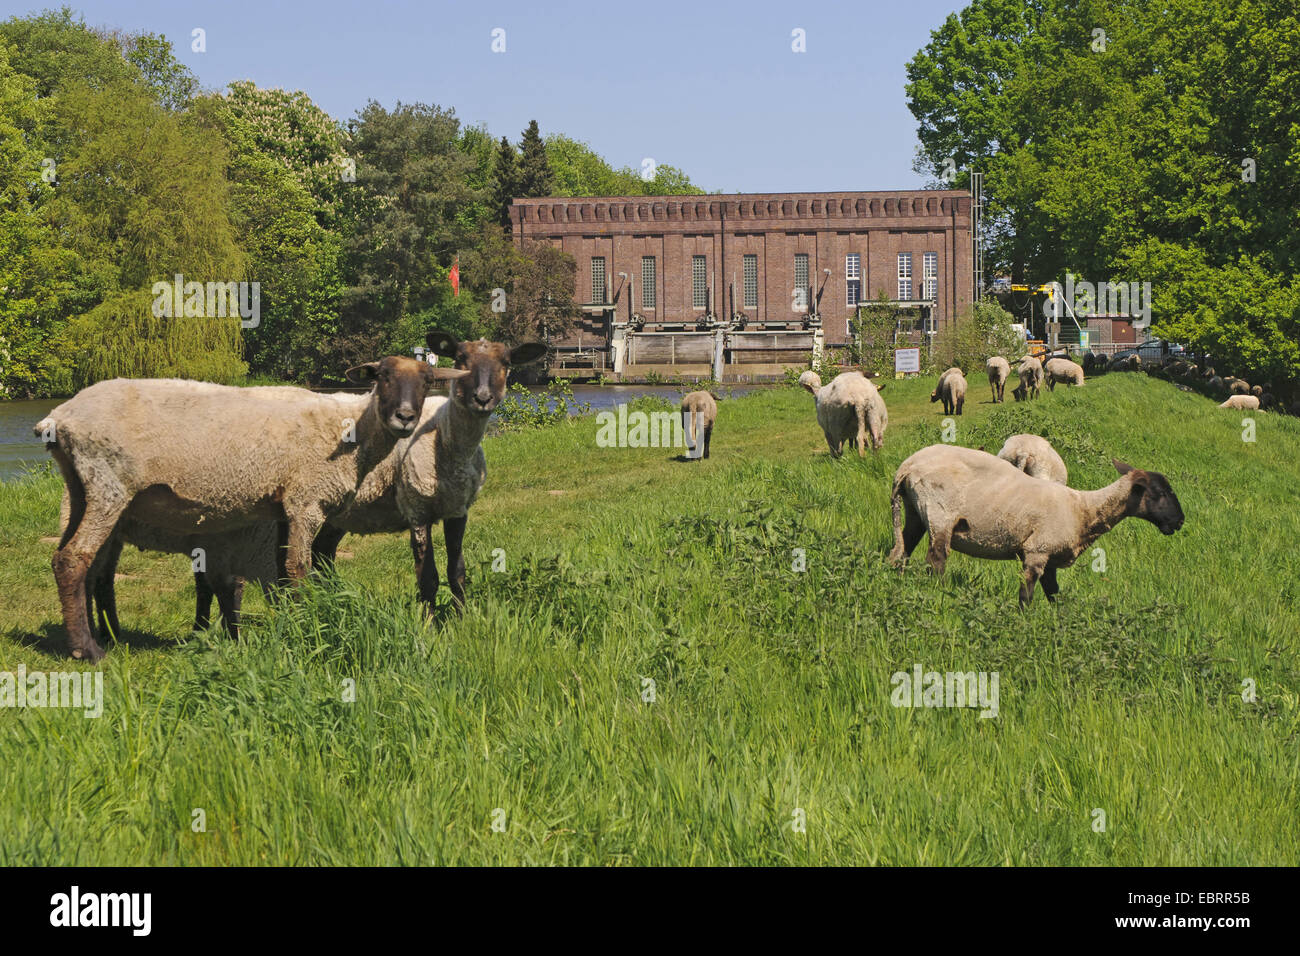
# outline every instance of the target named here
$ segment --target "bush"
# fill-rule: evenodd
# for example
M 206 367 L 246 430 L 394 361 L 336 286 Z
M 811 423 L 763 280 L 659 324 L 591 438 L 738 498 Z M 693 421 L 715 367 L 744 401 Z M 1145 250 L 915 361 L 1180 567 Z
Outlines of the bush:
M 543 392 L 535 393 L 518 383 L 512 384 L 498 407 L 496 417 L 496 431 L 501 432 L 516 431 L 531 428 L 549 427 L 568 421 L 571 416 L 589 414 L 591 410 L 590 403 L 575 401 L 569 379 L 556 379 L 551 381 Z
M 973 370 L 982 369 L 987 358 L 998 354 L 1013 362 L 1026 353 L 1024 336 L 1011 328 L 1013 317 L 992 301 L 986 300 L 975 304 L 944 326 L 935 334 L 930 359 L 931 368 L 936 371 L 955 366 L 970 374 Z

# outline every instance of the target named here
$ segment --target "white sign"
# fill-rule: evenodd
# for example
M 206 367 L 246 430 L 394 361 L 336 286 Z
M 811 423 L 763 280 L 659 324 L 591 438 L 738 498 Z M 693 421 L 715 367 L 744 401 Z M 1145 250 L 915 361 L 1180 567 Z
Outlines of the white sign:
M 919 372 L 920 366 L 920 348 L 905 348 L 895 350 L 895 372 Z

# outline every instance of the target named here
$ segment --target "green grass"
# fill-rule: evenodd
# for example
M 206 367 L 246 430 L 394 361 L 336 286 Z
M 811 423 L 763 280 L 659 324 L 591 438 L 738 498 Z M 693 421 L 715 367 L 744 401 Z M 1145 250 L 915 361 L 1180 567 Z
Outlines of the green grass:
M 891 475 L 908 454 L 939 439 L 940 406 L 927 403 L 930 380 L 889 383 L 890 426 L 880 458 L 830 460 L 806 392 L 782 389 L 722 403 L 709 462 L 679 463 L 671 450 L 597 449 L 594 420 L 488 439 L 489 480 L 467 530 L 470 607 L 464 618 L 422 622 L 404 537 L 346 538 L 338 579 L 318 582 L 282 609 L 249 595 L 250 626 L 237 644 L 216 632 L 188 635 L 193 587 L 181 557 L 128 552 L 117 591 L 127 635 L 106 660 L 103 718 L 62 710 L 0 710 L 0 863 L 84 864 L 1295 864 L 1300 861 L 1299 516 L 1295 507 L 1300 421 L 1257 412 L 1257 442 L 1243 443 L 1239 414 L 1146 377 L 1114 374 L 1024 405 L 993 406 L 975 382 L 956 440 L 995 451 L 1015 431 L 1046 432 L 1066 459 L 1074 488 L 1111 482 L 1111 455 L 1168 475 L 1188 518 L 1172 538 L 1132 519 L 1102 538 L 1107 571 L 1093 572 L 1090 554 L 1061 574 L 1062 600 L 1016 610 L 1019 565 L 951 556 L 946 577 L 932 578 L 919 558 L 903 575 L 889 569 Z M 55 476 L 0 487 L 0 669 L 68 669 L 49 560 L 61 487 Z M 1000 673 L 1000 713 L 891 707 L 892 673 L 923 669 Z M 792 549 L 806 550 L 807 571 L 792 572 Z M 191 830 L 194 809 L 206 812 L 206 833 Z M 492 572 L 493 549 L 504 550 L 506 572 Z M 790 827 L 796 807 L 806 814 L 806 833 Z M 655 681 L 655 702 L 642 700 L 643 678 Z M 505 810 L 505 833 L 492 830 L 494 809 Z M 1244 679 L 1255 681 L 1256 701 L 1242 701 Z M 1093 831 L 1094 808 L 1106 812 L 1105 832 Z M 342 701 L 346 679 L 355 681 L 356 703 Z

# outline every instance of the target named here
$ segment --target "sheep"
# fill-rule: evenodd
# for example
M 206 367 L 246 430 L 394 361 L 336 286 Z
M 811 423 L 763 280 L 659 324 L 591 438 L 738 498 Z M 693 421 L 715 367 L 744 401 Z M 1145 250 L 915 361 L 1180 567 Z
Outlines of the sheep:
M 1097 363 L 1097 356 L 1092 351 L 1085 351 L 1082 357 L 1082 367 L 1086 373 L 1092 373 Z
M 1225 391 L 1225 383 L 1223 379 L 1217 376 L 1213 376 L 1207 380 L 1207 386 L 1212 391 L 1220 392 Z
M 994 403 L 1004 402 L 1004 396 L 1005 384 L 1010 374 L 1010 367 L 1008 361 L 999 355 L 988 359 L 986 363 L 987 377 L 992 390 Z
M 1052 358 L 1046 363 L 1045 370 L 1049 391 L 1054 391 L 1054 387 L 1057 382 L 1072 384 L 1078 386 L 1084 386 L 1084 369 L 1076 363 L 1068 359 L 1062 358 Z
M 1025 356 L 1020 361 L 1017 371 L 1020 385 L 1012 391 L 1017 401 L 1022 401 L 1039 396 L 1043 378 L 1043 371 L 1042 366 L 1038 359 L 1032 356 Z
M 1259 409 L 1261 404 L 1259 398 L 1253 395 L 1245 394 L 1233 394 L 1225 401 L 1218 406 L 1219 408 L 1245 410 L 1255 410 Z
M 684 396 L 681 405 L 683 428 L 689 437 L 689 443 L 692 449 L 697 448 L 702 442 L 703 446 L 702 457 L 708 459 L 710 452 L 710 443 L 712 430 L 717 417 L 717 398 L 710 391 L 692 391 Z
M 1066 465 L 1054 448 L 1044 438 L 1030 434 L 1017 434 L 1007 439 L 997 457 L 1011 463 L 1017 468 L 1029 476 L 1066 485 L 1068 476 Z
M 859 372 L 845 372 L 823 386 L 818 373 L 807 371 L 800 376 L 799 384 L 814 395 L 818 423 L 822 428 L 833 458 L 840 458 L 845 440 L 857 447 L 859 456 L 864 457 L 869 432 L 873 451 L 878 451 L 883 445 L 883 438 L 888 422 L 887 407 L 879 394 L 885 387 L 884 383 L 877 387 Z
M 69 495 L 69 519 L 52 560 L 71 656 L 96 661 L 105 655 L 93 628 L 87 580 L 102 549 L 110 544 L 119 521 L 139 522 L 174 536 L 224 533 L 271 521 L 285 524 L 279 577 L 298 583 L 310 567 L 310 544 L 328 515 L 346 505 L 371 469 L 415 428 L 423 400 L 432 382 L 467 376 L 464 370 L 441 369 L 410 359 L 392 356 L 348 370 L 348 380 L 375 385 L 367 395 L 319 395 L 303 389 L 245 389 L 184 380 L 109 380 L 92 385 L 60 405 L 34 427 L 61 469 Z
M 942 399 L 944 415 L 961 415 L 967 388 L 967 382 L 961 369 L 957 367 L 951 367 L 941 374 L 936 388 L 929 397 L 932 403 Z
M 312 543 L 313 566 L 333 565 L 339 543 L 347 532 L 366 534 L 409 530 L 419 592 L 427 607 L 433 607 L 439 583 L 436 562 L 431 551 L 432 524 L 442 521 L 447 551 L 449 586 L 455 608 L 464 606 L 465 572 L 462 543 L 469 510 L 486 479 L 486 462 L 480 442 L 492 413 L 505 395 L 506 369 L 542 358 L 546 346 L 531 342 L 511 348 L 483 340 L 461 343 L 449 334 L 434 329 L 426 338 L 433 353 L 456 359 L 456 368 L 470 373 L 455 380 L 451 399 L 436 395 L 425 399 L 416 430 L 396 443 L 389 455 L 368 474 L 350 504 L 329 518 Z M 265 584 L 276 579 L 267 573 L 268 555 L 274 555 L 275 525 L 263 525 L 243 540 L 212 535 L 182 542 L 172 541 L 154 549 L 191 553 L 193 547 L 205 548 L 208 566 L 206 575 L 196 573 L 197 603 L 195 629 L 206 628 L 211 599 L 215 594 L 227 631 L 237 637 L 244 577 Z
M 1101 536 L 1126 517 L 1139 517 L 1154 524 L 1163 534 L 1171 535 L 1184 524 L 1184 513 L 1165 475 L 1136 469 L 1117 459 L 1111 460 L 1120 477 L 1105 488 L 1085 492 L 1025 475 L 1009 462 L 978 450 L 940 444 L 921 449 L 902 463 L 893 484 L 892 503 L 895 545 L 888 558 L 900 570 L 924 534 L 931 535 L 927 559 L 932 573 L 943 574 L 950 548 L 975 557 L 999 560 L 1021 559 L 1023 567 L 1020 606 L 1026 608 L 1040 579 L 1049 602 L 1058 595 L 1057 568 L 1069 566 Z
M 1247 395 L 1252 394 L 1250 385 L 1245 381 L 1240 379 L 1235 379 L 1229 383 L 1230 393 L 1236 395 Z

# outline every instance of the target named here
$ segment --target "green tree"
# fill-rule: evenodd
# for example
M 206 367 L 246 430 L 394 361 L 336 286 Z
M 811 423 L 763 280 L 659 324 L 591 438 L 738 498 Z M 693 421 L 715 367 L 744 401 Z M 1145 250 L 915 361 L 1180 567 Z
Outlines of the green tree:
M 446 272 L 458 250 L 471 244 L 464 211 L 484 197 L 468 184 L 475 159 L 459 147 L 459 123 L 452 111 L 424 104 L 398 105 L 390 112 L 372 101 L 350 125 L 357 180 L 344 194 L 346 222 L 344 264 L 347 284 L 340 332 L 330 348 L 347 363 L 374 360 L 404 317 L 423 312 L 439 300 Z
M 513 343 L 527 340 L 560 338 L 570 332 L 579 313 L 573 298 L 577 265 L 572 256 L 550 243 L 526 241 L 521 248 L 495 223 L 485 225 L 478 242 L 463 258 L 464 273 L 472 284 L 479 306 L 479 326 L 483 335 Z
M 521 157 L 519 165 L 519 186 L 521 198 L 547 197 L 554 194 L 554 177 L 548 160 L 546 147 L 541 137 L 537 121 L 532 119 L 523 134 L 521 144 Z
M 509 209 L 514 198 L 520 194 L 521 179 L 515 149 L 507 138 L 503 136 L 495 154 L 493 193 L 493 207 L 497 224 L 508 231 L 511 227 Z

